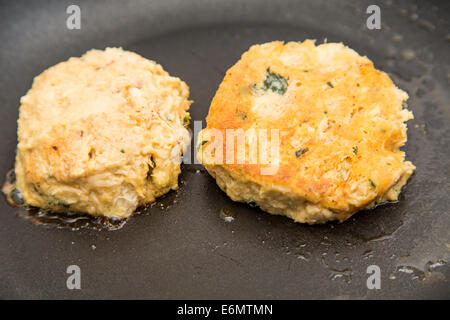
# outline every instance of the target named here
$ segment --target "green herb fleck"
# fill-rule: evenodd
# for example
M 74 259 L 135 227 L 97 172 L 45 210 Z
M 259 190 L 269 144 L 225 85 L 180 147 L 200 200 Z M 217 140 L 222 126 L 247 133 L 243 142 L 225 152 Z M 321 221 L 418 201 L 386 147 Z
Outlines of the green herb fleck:
M 376 188 L 376 184 L 370 179 L 368 179 L 370 185 L 374 190 Z
M 330 81 L 328 81 L 327 84 L 330 88 L 334 88 L 334 87 Z
M 149 160 L 149 162 L 147 166 L 148 166 L 148 169 L 146 178 L 149 180 L 151 180 L 152 176 L 153 169 L 156 167 L 156 164 L 153 158 L 153 156 L 151 156 Z
M 40 196 L 46 200 L 49 206 L 57 206 L 65 208 L 69 208 L 70 206 L 70 204 L 69 204 L 64 201 L 60 200 L 55 197 L 54 196 L 43 193 L 39 188 L 40 187 L 33 184 L 32 185 L 32 186 L 35 192 L 39 194 L 39 196 Z
M 356 146 L 354 147 L 353 148 L 353 153 L 356 155 L 358 152 L 358 147 Z
M 155 168 L 156 164 L 153 158 L 153 156 L 150 157 L 149 167 L 151 168 Z
M 254 84 L 251 86 L 251 90 L 252 94 L 257 95 L 259 95 L 259 90 L 256 84 Z
M 121 153 L 125 153 L 125 150 L 123 149 L 120 150 Z
M 70 208 L 70 204 L 67 203 L 63 201 L 56 199 L 52 201 L 49 201 L 49 205 L 54 205 L 62 207 L 68 209 L 66 208 Z
M 303 70 L 303 72 L 309 72 L 309 70 L 305 70 L 307 69 Z
M 198 149 L 196 150 L 200 150 L 202 146 L 208 142 L 208 140 L 204 140 L 198 145 Z
M 295 154 L 297 158 L 298 158 L 309 150 L 309 148 L 307 147 L 296 151 Z
M 283 95 L 287 90 L 288 85 L 287 81 L 284 77 L 279 74 L 271 72 L 269 68 L 266 71 L 266 77 L 263 83 L 263 85 L 262 89 L 265 91 L 271 90 L 273 92 Z
M 39 190 L 38 186 L 37 186 L 34 184 L 32 184 L 32 186 L 35 192 L 39 194 L 41 196 L 47 196 Z
M 186 113 L 186 114 L 183 119 L 183 126 L 187 126 L 189 123 L 190 117 L 189 113 Z
M 253 200 L 251 200 L 247 202 L 248 205 L 252 207 L 256 207 L 256 202 Z
M 245 120 L 247 117 L 247 113 L 245 112 L 241 112 L 240 116 L 242 120 Z

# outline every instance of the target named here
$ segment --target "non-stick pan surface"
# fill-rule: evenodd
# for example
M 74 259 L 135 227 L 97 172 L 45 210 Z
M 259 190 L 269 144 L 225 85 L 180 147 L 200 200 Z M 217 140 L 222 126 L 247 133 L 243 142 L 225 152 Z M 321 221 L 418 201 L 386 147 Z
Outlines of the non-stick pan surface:
M 292 1 L 252 0 L 76 1 L 0 1 L 0 132 L 1 136 L 0 175 L 4 176 L 14 163 L 19 98 L 30 88 L 33 77 L 52 65 L 73 56 L 79 56 L 88 49 L 121 46 L 161 63 L 171 74 L 180 77 L 189 84 L 194 102 L 191 108 L 193 120 L 205 120 L 210 102 L 227 69 L 253 44 L 276 40 L 303 40 L 309 38 L 331 42 L 343 42 L 374 61 L 376 67 L 388 72 L 397 85 L 409 93 L 409 107 L 416 117 L 408 123 L 407 158 L 418 167 L 398 202 L 359 213 L 345 223 L 314 226 L 297 224 L 283 217 L 266 214 L 258 209 L 231 202 L 200 165 L 183 165 L 180 189 L 167 195 L 151 208 L 132 218 L 122 229 L 115 231 L 84 229 L 77 231 L 35 225 L 17 216 L 20 211 L 0 200 L 0 298 L 7 298 L 296 298 L 449 298 L 449 261 L 450 121 L 450 5 L 443 1 Z M 376 3 L 381 9 L 381 30 L 370 30 L 366 27 L 367 7 Z M 72 3 L 81 8 L 81 30 L 70 30 L 66 28 L 67 8 Z M 68 290 L 66 285 L 68 265 L 78 265 L 81 270 L 81 290 Z M 381 290 L 369 290 L 366 285 L 369 265 L 378 265 L 381 271 Z M 236 215 L 234 222 L 226 222 L 219 216 L 222 208 L 235 211 Z

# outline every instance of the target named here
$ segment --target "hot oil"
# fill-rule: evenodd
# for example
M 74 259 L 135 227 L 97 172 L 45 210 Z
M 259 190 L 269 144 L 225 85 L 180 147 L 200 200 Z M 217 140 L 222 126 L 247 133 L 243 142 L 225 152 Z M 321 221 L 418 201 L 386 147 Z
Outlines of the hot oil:
M 24 210 L 21 210 L 18 215 L 22 218 L 31 222 L 37 225 L 42 225 L 48 227 L 55 227 L 59 229 L 69 229 L 73 231 L 77 231 L 81 229 L 102 230 L 104 229 L 109 230 L 117 230 L 123 227 L 128 219 L 110 219 L 103 217 L 96 217 L 82 214 L 67 212 L 55 212 L 34 207 L 23 207 Z
M 122 228 L 128 219 L 122 219 L 101 217 L 97 217 L 89 215 L 70 212 L 56 212 L 35 207 L 31 207 L 26 205 L 19 190 L 15 186 L 15 177 L 14 168 L 7 173 L 5 181 L 2 187 L 2 191 L 6 197 L 7 202 L 14 207 L 19 208 L 18 216 L 37 225 L 42 225 L 48 227 L 54 227 L 60 229 L 68 229 L 75 231 L 82 229 L 101 230 L 117 230 Z
M 7 173 L 5 181 L 2 187 L 2 191 L 5 196 L 7 201 L 11 206 L 19 209 L 18 216 L 34 224 L 49 227 L 54 227 L 60 229 L 68 229 L 75 231 L 82 229 L 99 230 L 105 230 L 112 231 L 121 229 L 125 225 L 129 218 L 122 219 L 116 218 L 109 218 L 101 216 L 94 216 L 87 214 L 77 213 L 68 211 L 66 212 L 58 212 L 26 205 L 20 192 L 15 185 L 15 173 L 13 168 Z M 146 214 L 151 207 L 158 207 L 162 210 L 168 210 L 171 206 L 177 202 L 177 197 L 178 193 L 174 192 L 169 193 L 159 198 L 157 202 L 141 206 L 136 209 L 132 216 L 137 215 Z M 183 184 L 182 180 L 180 183 Z

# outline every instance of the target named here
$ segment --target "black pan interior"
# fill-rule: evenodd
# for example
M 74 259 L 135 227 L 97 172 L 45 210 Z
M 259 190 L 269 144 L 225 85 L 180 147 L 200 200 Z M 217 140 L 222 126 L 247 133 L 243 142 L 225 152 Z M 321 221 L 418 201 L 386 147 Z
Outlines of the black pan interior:
M 4 177 L 14 162 L 19 99 L 30 88 L 33 77 L 55 63 L 80 55 L 88 49 L 121 46 L 160 63 L 172 74 L 180 77 L 189 84 L 194 102 L 191 108 L 192 120 L 204 120 L 213 96 L 226 71 L 250 45 L 275 40 L 301 40 L 312 38 L 318 41 L 343 42 L 374 61 L 376 67 L 389 73 L 396 84 L 410 94 L 409 106 L 416 118 L 408 123 L 408 142 L 404 149 L 418 169 L 404 190 L 400 202 L 359 213 L 345 223 L 310 226 L 296 224 L 285 218 L 266 214 L 258 209 L 231 202 L 199 165 L 183 165 L 180 189 L 163 197 L 157 204 L 131 219 L 122 229 L 115 231 L 85 229 L 74 231 L 34 225 L 16 216 L 19 212 L 0 200 L 0 298 L 7 298 L 257 298 L 277 299 L 318 298 L 449 298 L 449 219 L 450 97 L 450 5 L 442 1 L 277 1 L 253 0 L 203 1 L 199 0 L 131 1 L 64 1 L 2 1 L 0 7 L 0 98 L 0 132 L 1 136 L 0 175 Z M 381 7 L 382 30 L 369 30 L 365 27 L 367 6 L 376 3 Z M 80 5 L 82 18 L 81 30 L 67 30 L 66 25 L 66 7 L 71 4 Z M 66 268 L 73 264 L 80 266 L 82 274 L 82 290 L 68 290 Z M 382 286 L 381 290 L 368 290 L 366 285 L 368 265 L 377 265 L 381 268 Z M 237 217 L 229 224 L 220 218 L 222 208 L 234 211 Z

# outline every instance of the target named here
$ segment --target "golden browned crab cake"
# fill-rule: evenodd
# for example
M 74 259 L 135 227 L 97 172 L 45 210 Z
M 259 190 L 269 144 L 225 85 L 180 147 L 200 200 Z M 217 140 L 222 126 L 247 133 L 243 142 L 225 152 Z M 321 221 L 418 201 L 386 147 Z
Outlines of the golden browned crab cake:
M 56 211 L 73 211 L 119 218 L 128 217 L 140 205 L 152 202 L 158 197 L 179 186 L 177 179 L 180 172 L 180 155 L 186 148 L 190 139 L 186 126 L 189 121 L 189 87 L 178 78 L 170 76 L 161 66 L 134 53 L 117 48 L 108 48 L 104 51 L 91 50 L 79 58 L 71 58 L 48 69 L 34 79 L 33 86 L 21 100 L 20 115 L 18 122 L 18 144 L 15 168 L 17 188 L 21 193 L 26 204 Z
M 411 162 L 404 160 L 406 154 L 398 149 L 406 142 L 406 121 L 414 116 L 403 106 L 409 95 L 396 87 L 386 73 L 375 69 L 371 61 L 340 43 L 329 43 L 316 46 L 312 40 L 301 42 L 274 42 L 252 46 L 233 67 L 229 69 L 212 102 L 207 120 L 207 128 L 200 133 L 198 141 L 198 156 L 208 171 L 232 200 L 256 205 L 269 213 L 285 215 L 298 222 L 321 223 L 331 220 L 343 221 L 359 210 L 372 207 L 378 203 L 397 199 L 401 189 L 415 168 Z M 249 132 L 258 132 L 266 130 L 268 146 L 275 145 L 274 130 L 279 130 L 279 151 L 274 159 L 263 162 L 262 153 L 270 149 L 261 144 L 262 138 Z M 226 130 L 245 132 L 245 152 L 239 156 L 238 143 L 231 137 L 227 145 Z M 256 161 L 251 162 L 250 149 L 257 144 L 258 150 Z M 227 148 L 234 151 L 230 162 L 226 162 Z M 218 132 L 224 136 L 217 140 Z

